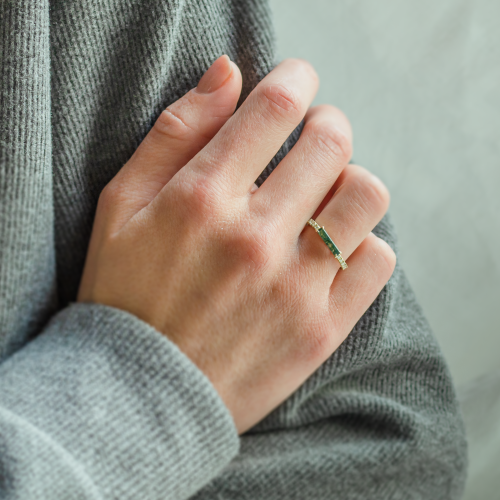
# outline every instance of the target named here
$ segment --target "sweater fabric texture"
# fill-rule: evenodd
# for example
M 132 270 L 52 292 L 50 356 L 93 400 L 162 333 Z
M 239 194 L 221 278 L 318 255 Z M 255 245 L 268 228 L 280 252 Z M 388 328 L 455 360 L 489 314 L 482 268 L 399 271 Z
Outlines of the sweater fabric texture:
M 102 305 L 75 303 L 99 193 L 133 154 L 163 109 L 194 87 L 215 58 L 225 53 L 242 69 L 244 86 L 241 101 L 276 64 L 270 9 L 266 0 L 1 0 L 0 15 L 0 497 L 7 500 L 22 499 L 245 500 L 460 499 L 466 468 L 466 438 L 456 396 L 446 363 L 399 264 L 387 285 L 338 350 L 289 398 L 254 428 L 239 437 L 227 409 L 206 376 L 167 338 L 141 320 L 124 311 Z M 258 179 L 260 185 L 301 135 L 299 126 Z M 395 232 L 386 216 L 374 231 L 396 250 Z

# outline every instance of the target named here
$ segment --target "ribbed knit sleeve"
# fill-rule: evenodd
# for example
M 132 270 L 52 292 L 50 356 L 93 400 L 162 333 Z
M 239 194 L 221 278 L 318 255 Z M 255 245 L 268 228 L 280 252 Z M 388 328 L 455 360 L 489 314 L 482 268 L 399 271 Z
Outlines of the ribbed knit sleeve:
M 59 213 L 55 214 L 54 156 L 53 112 L 54 78 L 51 53 L 57 36 L 48 0 L 5 0 L 0 3 L 0 497 L 5 500 L 58 499 L 186 499 L 213 478 L 237 455 L 239 440 L 231 415 L 208 380 L 173 343 L 142 321 L 123 311 L 98 305 L 58 303 L 57 252 L 56 222 L 62 219 L 61 212 L 94 215 L 85 196 L 90 188 L 65 186 L 58 198 Z M 86 241 L 81 248 L 66 248 L 67 255 L 86 254 Z M 77 286 L 81 269 L 74 265 L 70 271 Z M 65 237 L 82 233 L 77 226 L 63 232 Z M 73 153 L 82 151 L 77 139 L 68 146 Z M 60 163 L 71 170 L 72 159 L 63 158 Z M 67 279 L 68 270 L 60 270 L 60 283 Z M 112 23 L 116 13 L 111 12 L 107 21 Z M 77 114 L 75 122 L 84 122 L 83 116 Z M 83 10 L 92 14 L 96 5 Z M 70 80 L 76 72 L 67 68 Z M 78 2 L 66 2 L 75 9 Z M 84 199 L 74 196 L 75 188 Z M 68 128 L 63 118 L 62 131 Z
M 16 350 L 38 331 L 56 309 L 56 290 L 53 191 L 51 112 L 50 41 L 48 1 L 4 0 L 0 4 L 0 361 Z
M 231 416 L 210 382 L 175 345 L 139 319 L 125 312 L 101 305 L 73 304 L 53 317 L 44 332 L 0 366 L 0 496 L 5 499 L 144 499 L 185 500 L 222 471 L 238 452 L 239 438 Z

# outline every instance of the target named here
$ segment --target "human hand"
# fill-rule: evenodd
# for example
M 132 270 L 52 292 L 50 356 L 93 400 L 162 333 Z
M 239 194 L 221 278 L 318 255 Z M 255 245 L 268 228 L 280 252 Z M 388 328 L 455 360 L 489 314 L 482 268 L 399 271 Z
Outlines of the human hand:
M 365 169 L 349 164 L 352 146 L 351 128 L 343 113 L 330 106 L 319 106 L 308 110 L 318 87 L 318 78 L 308 62 L 287 59 L 263 79 L 233 116 L 241 89 L 241 75 L 235 64 L 225 57 L 219 58 L 197 87 L 164 111 L 133 156 L 103 191 L 99 199 L 93 231 L 77 300 L 106 304 L 133 313 L 167 336 L 206 374 L 232 414 L 239 433 L 248 430 L 282 402 L 335 351 L 390 278 L 395 264 L 395 255 L 388 245 L 370 232 L 387 210 L 390 196 L 382 183 Z M 254 181 L 305 115 L 305 125 L 299 141 L 258 190 Z M 348 260 L 349 268 L 338 273 L 339 265 L 319 236 L 306 223 L 312 216 L 327 230 Z

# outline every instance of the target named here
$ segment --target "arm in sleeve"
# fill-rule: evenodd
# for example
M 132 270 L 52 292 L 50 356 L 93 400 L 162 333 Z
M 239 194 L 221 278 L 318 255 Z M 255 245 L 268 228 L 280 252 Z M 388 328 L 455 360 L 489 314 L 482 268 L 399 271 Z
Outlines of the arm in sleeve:
M 442 354 L 402 270 L 398 264 L 392 278 L 338 350 L 286 401 L 263 421 L 242 437 L 240 454 L 222 474 L 194 498 L 201 500 L 212 498 L 266 500 L 290 499 L 341 500 L 390 499 L 459 499 L 463 490 L 466 470 L 466 443 L 463 423 L 451 377 Z M 386 217 L 374 232 L 395 247 L 393 230 Z
M 144 322 L 126 312 L 106 306 L 89 304 L 73 304 L 54 316 L 44 331 L 0 365 L 0 496 L 5 499 L 65 498 L 100 499 L 186 499 L 218 474 L 238 452 L 239 438 L 230 413 L 205 375 L 170 341 Z
M 56 221 L 68 209 L 92 212 L 87 199 L 75 204 L 73 193 L 83 190 L 77 185 L 65 190 L 53 182 L 61 174 L 54 167 L 54 158 L 64 157 L 61 163 L 73 163 L 61 150 L 52 103 L 59 102 L 63 76 L 68 71 L 77 83 L 84 64 L 80 64 L 77 44 L 68 41 L 70 64 L 57 71 L 53 63 L 64 49 L 63 36 L 66 32 L 84 33 L 54 15 L 61 10 L 81 12 L 83 4 L 24 0 L 3 0 L 0 4 L 0 498 L 7 500 L 112 499 L 187 499 L 211 479 L 237 454 L 239 439 L 230 414 L 208 379 L 174 344 L 141 320 L 123 311 L 99 305 L 79 304 L 59 307 L 60 285 L 67 280 L 70 268 L 77 284 L 79 277 L 78 264 L 56 270 Z M 66 224 L 62 239 L 83 233 L 82 224 Z M 70 200 L 56 214 L 54 194 L 63 190 Z M 86 241 L 81 246 L 69 244 L 65 255 L 85 254 Z M 84 115 L 86 109 L 78 96 L 77 116 Z M 81 137 L 70 143 L 72 149 L 84 148 Z M 94 72 L 96 58 L 86 57 L 87 65 Z M 113 27 L 104 21 L 102 34 Z M 114 23 L 115 11 L 107 19 Z

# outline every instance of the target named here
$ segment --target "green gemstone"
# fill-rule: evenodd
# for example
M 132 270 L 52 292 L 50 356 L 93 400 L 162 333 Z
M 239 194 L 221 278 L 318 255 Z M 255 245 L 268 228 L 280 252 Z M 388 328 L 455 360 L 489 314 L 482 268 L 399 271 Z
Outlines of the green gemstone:
M 335 256 L 340 255 L 341 252 L 332 240 L 326 231 L 322 228 L 318 231 L 318 233 L 321 237 L 325 243 Z

